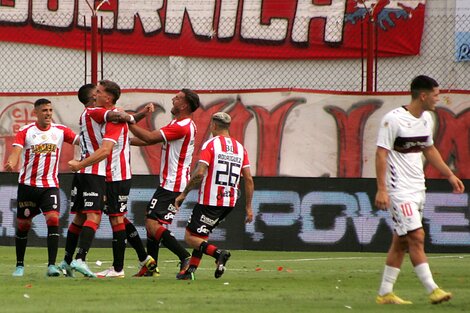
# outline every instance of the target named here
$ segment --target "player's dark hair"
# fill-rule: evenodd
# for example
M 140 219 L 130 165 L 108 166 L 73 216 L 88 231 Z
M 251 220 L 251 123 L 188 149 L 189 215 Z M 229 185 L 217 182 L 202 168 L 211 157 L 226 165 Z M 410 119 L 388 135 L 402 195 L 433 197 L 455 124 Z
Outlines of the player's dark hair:
M 424 91 L 428 92 L 432 91 L 435 87 L 439 87 L 439 85 L 436 80 L 430 77 L 423 75 L 421 75 L 414 78 L 411 84 L 411 93 L 412 99 L 416 99 L 418 98 L 420 93 Z
M 200 105 L 200 100 L 198 95 L 193 91 L 189 89 L 182 89 L 181 91 L 185 94 L 185 98 L 188 103 L 189 103 L 191 110 L 191 112 L 194 112 Z
M 50 104 L 51 102 L 50 100 L 43 98 L 39 98 L 41 99 L 37 99 L 34 103 L 34 107 L 36 108 L 42 105 L 46 104 Z
M 84 84 L 78 91 L 78 98 L 80 102 L 86 106 L 87 105 L 88 105 L 92 97 L 92 92 L 91 92 L 96 86 L 93 84 Z
M 117 100 L 120 98 L 121 92 L 119 85 L 112 81 L 108 80 L 102 80 L 98 83 L 103 86 L 105 91 L 113 96 L 113 104 L 116 104 Z

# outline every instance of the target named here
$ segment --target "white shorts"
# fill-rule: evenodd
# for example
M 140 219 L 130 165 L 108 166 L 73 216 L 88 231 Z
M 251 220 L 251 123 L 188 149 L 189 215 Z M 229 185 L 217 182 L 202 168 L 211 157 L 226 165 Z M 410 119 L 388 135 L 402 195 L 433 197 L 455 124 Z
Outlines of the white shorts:
M 423 227 L 422 225 L 423 213 L 425 198 L 425 191 L 420 191 L 414 193 L 390 195 L 390 199 L 392 208 L 389 209 L 394 225 L 394 229 L 398 236 L 403 236 L 410 232 Z

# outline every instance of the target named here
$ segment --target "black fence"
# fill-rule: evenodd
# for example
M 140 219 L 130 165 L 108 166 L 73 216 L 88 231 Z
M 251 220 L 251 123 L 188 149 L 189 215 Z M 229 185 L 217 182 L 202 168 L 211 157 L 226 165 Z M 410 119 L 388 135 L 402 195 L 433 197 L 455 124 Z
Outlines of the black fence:
M 226 219 L 211 235 L 210 240 L 225 248 L 256 250 L 385 252 L 390 244 L 392 231 L 391 220 L 387 212 L 378 210 L 373 206 L 376 188 L 375 179 L 301 178 L 271 178 L 255 177 L 255 191 L 253 205 L 255 220 L 252 224 L 244 224 L 244 199 L 243 194 L 235 210 Z M 446 180 L 427 180 L 427 199 L 424 211 L 424 225 L 426 232 L 426 250 L 430 252 L 470 252 L 470 204 L 469 193 L 453 194 L 450 186 Z M 0 245 L 14 245 L 16 210 L 17 174 L 2 173 L 0 187 Z M 158 176 L 134 176 L 130 197 L 128 218 L 133 220 L 141 236 L 145 240 L 144 218 L 146 206 L 158 183 Z M 64 245 L 68 224 L 74 218 L 69 213 L 69 199 L 72 174 L 60 175 L 61 187 L 60 244 Z M 170 228 L 178 240 L 183 240 L 186 223 L 197 197 L 197 191 L 192 191 Z M 44 218 L 37 216 L 33 221 L 33 225 L 28 244 L 32 246 L 45 246 L 47 230 Z M 111 247 L 112 230 L 105 216 L 93 242 L 95 247 Z M 466 186 L 470 188 L 470 180 L 466 180 Z

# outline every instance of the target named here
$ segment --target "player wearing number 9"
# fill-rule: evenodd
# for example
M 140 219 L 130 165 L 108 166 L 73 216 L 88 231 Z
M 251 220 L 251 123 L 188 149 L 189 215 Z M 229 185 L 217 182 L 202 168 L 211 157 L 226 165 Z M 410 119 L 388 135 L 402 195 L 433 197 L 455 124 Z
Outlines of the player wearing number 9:
M 230 257 L 230 251 L 222 250 L 207 242 L 210 233 L 232 210 L 238 198 L 240 177 L 243 176 L 245 181 L 245 196 L 246 224 L 253 221 L 252 202 L 254 185 L 250 170 L 250 165 L 246 149 L 236 140 L 229 135 L 229 127 L 232 119 L 227 113 L 217 112 L 212 116 L 210 127 L 213 137 L 203 144 L 197 168 L 184 191 L 176 198 L 175 204 L 178 209 L 191 189 L 199 187 L 199 197 L 187 225 L 185 235 L 185 241 L 193 249 L 189 267 L 184 273 L 180 273 L 176 278 L 185 280 L 194 279 L 194 274 L 204 253 L 216 259 L 215 279 L 221 277 L 225 270 L 225 265 Z

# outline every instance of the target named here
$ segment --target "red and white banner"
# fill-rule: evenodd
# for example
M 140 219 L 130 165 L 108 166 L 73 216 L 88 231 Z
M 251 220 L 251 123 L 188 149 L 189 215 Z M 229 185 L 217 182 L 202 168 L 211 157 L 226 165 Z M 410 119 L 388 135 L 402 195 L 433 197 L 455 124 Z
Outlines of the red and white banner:
M 376 21 L 379 34 L 378 56 L 393 56 L 414 55 L 419 54 L 424 21 L 425 0 L 298 0 L 294 1 L 264 0 L 234 0 L 230 1 L 212 0 L 199 1 L 189 0 L 110 0 L 101 6 L 98 12 L 99 26 L 102 30 L 104 52 L 166 56 L 216 57 L 225 58 L 268 58 L 272 59 L 311 58 L 359 58 L 367 45 L 367 21 L 370 13 Z M 0 2 L 0 41 L 18 42 L 81 49 L 86 45 L 90 47 L 90 37 L 85 44 L 84 29 L 91 29 L 91 11 L 85 0 L 6 0 Z
M 375 162 L 376 140 L 380 121 L 387 112 L 410 101 L 410 96 L 403 94 L 383 94 L 371 96 L 343 93 L 339 94 L 286 90 L 274 91 L 200 93 L 202 105 L 193 115 L 198 129 L 194 159 L 196 161 L 202 143 L 209 138 L 209 121 L 212 114 L 219 111 L 227 111 L 232 117 L 231 134 L 247 148 L 252 166 L 252 173 L 256 176 L 269 176 L 368 178 L 375 177 Z M 435 144 L 445 160 L 461 178 L 470 179 L 470 131 L 470 104 L 467 93 L 451 93 L 441 95 L 442 104 L 436 108 Z M 36 119 L 32 116 L 33 102 L 40 97 L 45 97 L 52 101 L 54 110 L 54 120 L 78 131 L 78 120 L 83 108 L 74 95 L 60 95 L 0 96 L 0 161 L 0 171 L 10 151 L 13 137 L 21 126 Z M 149 102 L 157 103 L 157 109 L 153 116 L 138 124 L 152 131 L 166 125 L 171 119 L 172 98 L 175 92 L 125 91 L 117 104 L 129 111 L 136 110 Z M 159 174 L 161 145 L 152 145 L 147 147 L 132 147 L 132 173 L 139 174 Z M 73 158 L 73 148 L 68 145 L 63 151 L 60 170 L 67 172 L 67 161 Z M 428 165 L 425 169 L 428 178 L 441 178 L 436 169 Z

